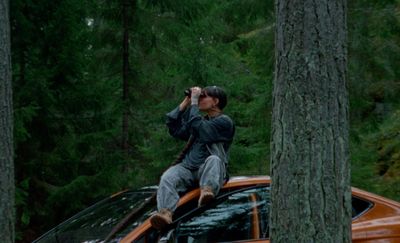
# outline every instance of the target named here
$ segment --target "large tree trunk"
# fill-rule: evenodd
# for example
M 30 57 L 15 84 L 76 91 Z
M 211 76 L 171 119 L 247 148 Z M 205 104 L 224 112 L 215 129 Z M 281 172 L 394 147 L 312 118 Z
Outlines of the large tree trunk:
M 15 241 L 14 224 L 15 220 L 14 205 L 14 190 L 15 192 L 14 179 L 13 150 L 13 130 L 12 99 L 11 66 L 10 39 L 9 16 L 9 0 L 0 0 L 0 242 L 11 243 Z
M 272 242 L 351 242 L 351 204 L 348 129 L 348 100 L 346 86 L 347 55 L 346 0 L 317 1 L 305 0 L 276 0 L 276 60 L 273 103 L 271 155 L 272 196 L 270 232 Z

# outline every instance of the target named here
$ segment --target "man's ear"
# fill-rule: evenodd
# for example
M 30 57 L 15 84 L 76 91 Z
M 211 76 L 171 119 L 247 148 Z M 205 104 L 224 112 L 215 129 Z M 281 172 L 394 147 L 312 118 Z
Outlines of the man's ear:
M 219 98 L 215 98 L 215 96 L 213 99 L 215 103 L 216 106 L 218 106 L 219 102 Z

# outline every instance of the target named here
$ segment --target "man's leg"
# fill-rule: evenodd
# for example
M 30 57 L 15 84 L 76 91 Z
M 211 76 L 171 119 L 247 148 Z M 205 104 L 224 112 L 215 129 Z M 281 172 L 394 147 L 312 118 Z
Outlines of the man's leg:
M 176 208 L 179 200 L 179 193 L 185 192 L 193 183 L 194 179 L 191 171 L 178 164 L 170 168 L 162 175 L 157 193 L 157 203 L 158 213 L 157 213 L 151 217 L 151 222 L 152 226 L 158 229 L 161 229 L 172 222 L 172 215 Z
M 191 171 L 178 164 L 169 168 L 161 177 L 159 187 L 157 193 L 157 204 L 158 210 L 163 209 L 167 209 L 173 212 L 175 210 L 180 197 L 179 198 L 179 193 L 185 192 L 189 187 L 193 185 L 194 181 L 193 175 Z
M 201 189 L 201 193 L 199 201 L 199 206 L 203 205 L 213 199 L 223 185 L 226 172 L 225 165 L 219 157 L 214 155 L 212 155 L 207 158 L 205 162 L 200 168 L 198 173 L 200 187 Z

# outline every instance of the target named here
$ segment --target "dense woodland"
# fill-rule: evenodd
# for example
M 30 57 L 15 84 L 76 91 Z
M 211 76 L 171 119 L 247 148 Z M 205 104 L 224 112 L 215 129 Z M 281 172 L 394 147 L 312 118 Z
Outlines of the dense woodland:
M 269 148 L 271 125 L 271 102 L 274 59 L 274 1 L 256 0 L 196 0 L 192 1 L 174 0 L 131 0 L 107 1 L 81 0 L 39 1 L 13 0 L 11 4 L 12 64 L 13 73 L 17 231 L 17 239 L 21 242 L 30 241 L 61 221 L 105 196 L 123 189 L 156 184 L 161 173 L 172 162 L 183 146 L 182 142 L 171 138 L 165 126 L 165 114 L 179 104 L 186 88 L 193 86 L 219 85 L 225 88 L 229 96 L 228 105 L 225 111 L 235 120 L 237 131 L 231 151 L 230 175 L 253 175 L 269 173 Z M 352 185 L 395 199 L 400 201 L 400 80 L 400 0 L 355 0 L 348 2 L 348 64 L 348 88 L 350 96 Z

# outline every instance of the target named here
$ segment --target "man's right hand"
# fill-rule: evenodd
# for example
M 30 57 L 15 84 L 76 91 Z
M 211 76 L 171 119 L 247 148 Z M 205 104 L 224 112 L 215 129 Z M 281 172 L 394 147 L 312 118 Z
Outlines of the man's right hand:
M 191 98 L 187 96 L 185 96 L 185 98 L 181 103 L 179 106 L 179 109 L 180 111 L 184 111 L 191 103 Z

